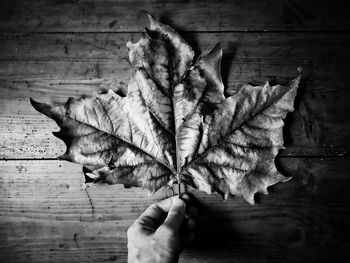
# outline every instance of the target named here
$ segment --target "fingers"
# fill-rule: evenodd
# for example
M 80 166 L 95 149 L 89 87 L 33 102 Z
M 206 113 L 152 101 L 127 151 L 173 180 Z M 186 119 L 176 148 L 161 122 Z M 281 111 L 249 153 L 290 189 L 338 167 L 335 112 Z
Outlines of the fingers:
M 180 200 L 178 196 L 174 196 L 157 202 L 148 207 L 142 215 L 135 221 L 134 226 L 139 226 L 142 231 L 147 234 L 154 233 L 162 224 L 170 229 L 175 232 L 179 230 L 183 222 L 187 231 L 192 231 L 196 226 L 195 222 L 192 218 L 196 217 L 198 213 L 197 207 L 191 206 L 190 196 L 188 194 L 184 194 Z M 185 217 L 187 219 L 185 223 L 184 221 Z
M 186 203 L 186 212 L 185 217 L 186 219 L 191 218 L 192 218 L 196 217 L 198 213 L 198 209 L 194 206 L 191 205 L 191 199 L 189 195 L 187 194 L 185 194 L 181 196 L 181 200 L 182 198 Z
M 198 210 L 197 207 L 193 206 L 193 202 L 188 194 L 184 194 L 181 198 L 186 202 L 186 212 L 185 214 L 186 222 L 183 227 L 182 236 L 182 243 L 185 248 L 187 246 L 191 244 L 195 238 L 195 233 L 196 223 L 195 218 L 198 214 Z
M 165 220 L 164 225 L 169 227 L 175 231 L 179 230 L 180 227 L 184 219 L 186 210 L 186 204 L 183 200 L 178 198 L 174 198 L 173 200 L 172 198 L 172 204 L 170 208 L 166 219 Z
M 144 212 L 135 222 L 135 224 L 140 224 L 145 227 L 148 228 L 155 230 L 163 223 L 167 213 L 168 213 L 173 203 L 173 200 L 178 199 L 177 195 L 172 197 L 168 198 L 157 202 L 148 207 Z

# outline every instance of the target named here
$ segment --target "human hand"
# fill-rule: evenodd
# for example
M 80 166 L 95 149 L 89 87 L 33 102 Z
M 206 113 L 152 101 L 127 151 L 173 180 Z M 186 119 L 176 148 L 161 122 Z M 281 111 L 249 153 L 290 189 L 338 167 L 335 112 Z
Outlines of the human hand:
M 193 218 L 197 215 L 197 209 L 190 205 L 190 197 L 186 194 L 181 197 L 174 196 L 152 204 L 131 226 L 127 231 L 128 243 L 128 263 L 156 263 L 160 262 L 165 263 L 172 263 L 177 262 L 180 254 L 185 246 L 189 244 L 194 238 L 194 234 L 195 222 Z

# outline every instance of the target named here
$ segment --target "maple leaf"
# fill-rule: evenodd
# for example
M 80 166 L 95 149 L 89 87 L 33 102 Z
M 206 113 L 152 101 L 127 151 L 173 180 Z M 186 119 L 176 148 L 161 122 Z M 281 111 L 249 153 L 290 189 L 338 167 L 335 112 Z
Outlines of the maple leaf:
M 260 86 L 243 85 L 234 95 L 225 98 L 220 69 L 222 51 L 218 45 L 212 50 L 194 61 L 194 51 L 174 29 L 157 21 L 153 16 L 149 15 L 150 27 L 137 43 L 127 43 L 132 70 L 132 76 L 129 83 L 127 96 L 123 97 L 111 90 L 106 93 L 78 99 L 69 98 L 64 105 L 49 105 L 31 100 L 32 105 L 40 112 L 55 120 L 61 129 L 53 134 L 64 141 L 67 147 L 66 153 L 58 158 L 88 166 L 92 179 L 114 184 L 120 183 L 127 187 L 133 186 L 147 188 L 152 193 L 163 186 L 181 182 L 208 193 L 218 192 L 226 199 L 230 194 L 242 197 L 250 203 L 254 204 L 254 194 L 259 192 L 267 195 L 267 186 L 289 179 L 277 171 L 274 161 L 278 152 L 283 146 L 283 120 L 288 112 L 292 111 L 300 76 L 293 80 L 286 86 L 270 86 L 268 82 Z

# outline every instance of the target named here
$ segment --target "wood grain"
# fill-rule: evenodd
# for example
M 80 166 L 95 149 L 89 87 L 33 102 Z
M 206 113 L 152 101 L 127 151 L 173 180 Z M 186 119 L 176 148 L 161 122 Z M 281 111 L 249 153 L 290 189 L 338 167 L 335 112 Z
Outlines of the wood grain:
M 303 82 L 298 92 L 294 113 L 288 116 L 284 133 L 287 149 L 281 152 L 276 162 L 281 172 L 294 178 L 288 182 L 271 187 L 269 196 L 257 196 L 257 205 L 251 206 L 239 198 L 232 198 L 224 203 L 218 195 L 209 195 L 189 189 L 195 197 L 200 210 L 196 243 L 181 255 L 180 262 L 198 263 L 203 262 L 350 262 L 350 179 L 349 175 L 350 93 L 348 86 L 350 79 L 350 24 L 348 20 L 350 2 L 346 0 L 332 1 L 295 0 L 281 1 L 230 0 L 222 1 L 198 0 L 188 1 L 90 0 L 59 1 L 55 0 L 2 0 L 0 7 L 0 159 L 0 182 L 0 262 L 126 262 L 127 254 L 125 231 L 150 203 L 167 195 L 165 190 L 159 191 L 155 196 L 147 197 L 147 191 L 135 188 L 125 189 L 120 185 L 85 185 L 80 165 L 48 159 L 56 157 L 65 151 L 64 144 L 50 134 L 57 129 L 56 124 L 34 110 L 29 104 L 29 96 L 44 102 L 64 102 L 68 96 L 77 97 L 110 88 L 126 87 L 130 74 L 125 44 L 127 40 L 137 41 L 148 22 L 142 10 L 146 10 L 180 31 L 198 54 L 221 42 L 224 49 L 223 79 L 230 95 L 245 82 L 260 83 L 268 79 L 274 83 L 283 82 L 295 75 L 297 66 L 303 66 Z
M 335 262 L 349 255 L 350 239 L 350 196 L 347 190 L 350 186 L 347 168 L 350 158 L 343 158 L 288 158 L 279 160 L 279 169 L 290 175 L 294 176 L 292 180 L 272 187 L 269 196 L 259 196 L 256 206 L 251 206 L 240 198 L 231 198 L 224 203 L 218 195 L 210 196 L 204 193 L 191 190 L 195 197 L 200 210 L 198 236 L 196 245 L 185 251 L 180 262 L 229 262 L 244 260 L 244 262 L 313 262 L 330 259 Z M 135 188 L 125 189 L 119 185 L 84 184 L 84 178 L 79 165 L 61 161 L 0 161 L 0 261 L 5 262 L 70 262 L 74 261 L 95 262 L 111 261 L 126 262 L 126 229 L 142 212 L 151 203 L 166 196 L 166 191 L 162 190 L 152 197 L 146 197 L 148 192 Z
M 142 31 L 145 24 L 145 17 L 141 10 L 147 10 L 168 24 L 176 24 L 177 29 L 189 31 L 277 31 L 285 30 L 290 31 L 298 30 L 300 31 L 349 30 L 348 15 L 350 8 L 349 2 L 345 0 L 332 1 L 326 0 L 316 2 L 311 0 L 299 0 L 279 1 L 267 0 L 263 1 L 243 0 L 212 1 L 208 0 L 185 1 L 179 0 L 167 1 L 113 0 L 94 1 L 88 0 L 67 1 L 13 0 L 2 0 L 0 8 L 0 32 L 111 32 Z
M 0 144 L 0 158 L 55 158 L 66 150 L 62 142 L 51 135 L 51 131 L 57 130 L 55 123 L 34 110 L 29 103 L 30 97 L 43 102 L 64 102 L 69 96 L 78 97 L 111 88 L 126 87 L 130 74 L 125 43 L 129 40 L 138 41 L 140 33 L 121 33 L 119 34 L 49 34 L 33 35 L 1 35 L 0 48 L 3 51 L 0 56 L 0 130 L 3 140 Z M 343 85 L 350 82 L 350 59 L 343 54 L 349 51 L 350 43 L 350 35 L 330 33 L 319 33 L 310 35 L 303 33 L 198 33 L 196 34 L 185 34 L 185 38 L 194 46 L 198 54 L 220 42 L 224 50 L 223 67 L 222 71 L 225 84 L 229 87 L 227 93 L 232 94 L 244 83 L 261 83 L 268 79 L 274 83 L 278 82 L 285 83 L 285 80 L 297 74 L 296 67 L 303 66 L 303 79 L 296 102 L 296 112 L 288 116 L 285 137 L 287 149 L 281 152 L 281 156 L 336 155 L 342 156 L 348 154 L 350 146 L 349 134 L 350 130 L 348 102 L 350 98 L 350 90 Z

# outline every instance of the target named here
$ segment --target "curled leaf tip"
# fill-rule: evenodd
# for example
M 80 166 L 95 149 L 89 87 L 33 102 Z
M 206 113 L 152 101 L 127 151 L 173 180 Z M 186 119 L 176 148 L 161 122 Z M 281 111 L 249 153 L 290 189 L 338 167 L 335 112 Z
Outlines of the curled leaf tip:
M 31 98 L 30 97 L 30 102 L 33 107 L 38 111 L 42 113 L 44 113 L 46 108 L 48 108 L 48 105 L 43 103 L 40 103 Z
M 57 132 L 52 132 L 52 134 L 56 137 L 60 139 L 63 139 L 62 133 L 59 131 Z

